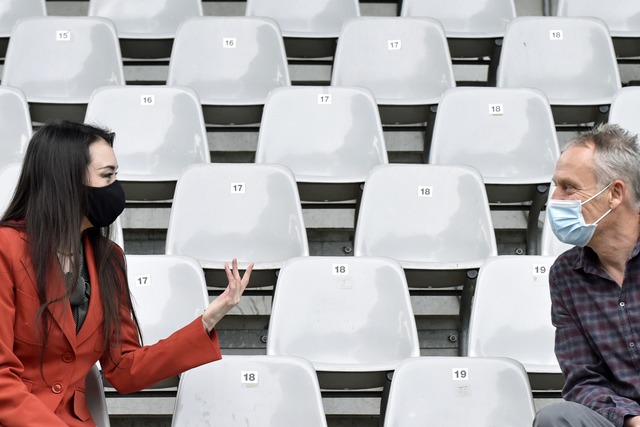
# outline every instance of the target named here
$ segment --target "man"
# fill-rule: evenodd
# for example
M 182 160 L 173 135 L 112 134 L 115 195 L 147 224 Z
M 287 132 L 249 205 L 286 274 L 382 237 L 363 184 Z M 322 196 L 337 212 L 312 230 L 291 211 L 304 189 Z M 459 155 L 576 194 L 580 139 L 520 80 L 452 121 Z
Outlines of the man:
M 605 124 L 579 136 L 568 144 L 558 161 L 553 179 L 557 187 L 547 207 L 552 229 L 560 240 L 577 246 L 558 257 L 551 269 L 549 278 L 552 302 L 552 320 L 556 330 L 555 351 L 566 381 L 563 391 L 565 401 L 544 407 L 533 422 L 535 427 L 581 426 L 588 427 L 640 427 L 640 210 L 640 153 L 635 137 L 616 125 Z

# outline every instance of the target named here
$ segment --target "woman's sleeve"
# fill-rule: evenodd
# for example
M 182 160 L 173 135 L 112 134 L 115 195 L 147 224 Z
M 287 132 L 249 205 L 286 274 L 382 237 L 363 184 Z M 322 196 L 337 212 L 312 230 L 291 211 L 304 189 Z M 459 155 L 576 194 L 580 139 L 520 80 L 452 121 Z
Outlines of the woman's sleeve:
M 201 365 L 221 359 L 220 349 L 216 330 L 207 333 L 204 327 L 201 316 L 168 337 L 152 345 L 140 347 L 139 334 L 128 308 L 121 313 L 121 336 L 120 343 L 115 348 L 112 344 L 111 352 L 105 351 L 100 360 L 103 371 L 109 382 L 121 393 L 130 393 L 147 388 L 160 381 Z
M 57 427 L 63 427 L 67 426 L 43 402 L 30 392 L 20 377 L 24 370 L 24 366 L 13 351 L 14 345 L 15 307 L 15 289 L 13 264 L 16 260 L 10 254 L 12 246 L 5 230 L 0 230 L 0 370 L 0 425 L 6 427 L 50 426 Z

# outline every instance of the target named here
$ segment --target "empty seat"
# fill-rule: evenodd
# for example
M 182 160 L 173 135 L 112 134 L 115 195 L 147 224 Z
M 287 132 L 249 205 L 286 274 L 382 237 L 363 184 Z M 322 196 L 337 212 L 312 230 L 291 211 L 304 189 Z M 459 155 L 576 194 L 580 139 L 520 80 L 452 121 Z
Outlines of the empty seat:
M 118 179 L 122 182 L 128 200 L 172 200 L 176 183 L 183 170 L 188 166 L 195 163 L 210 163 L 210 157 L 207 135 L 198 98 L 194 91 L 188 88 L 164 86 L 119 86 L 101 88 L 96 90 L 89 101 L 85 121 L 106 127 L 117 134 L 114 148 L 118 161 L 119 170 Z
M 33 16 L 47 16 L 45 0 L 5 0 L 0 3 L 0 58 L 4 58 L 11 33 L 16 22 L 21 18 Z
M 606 113 L 615 93 L 621 86 L 620 77 L 611 39 L 607 26 L 602 20 L 593 18 L 544 17 L 517 17 L 510 22 L 505 33 L 500 62 L 497 74 L 497 87 L 527 87 L 539 89 L 547 95 L 551 104 L 556 124 L 581 124 L 606 120 Z
M 88 15 L 108 18 L 113 21 L 117 29 L 121 47 L 122 55 L 127 58 L 169 58 L 177 28 L 182 21 L 186 19 L 203 15 L 202 0 L 153 0 L 133 1 L 127 0 L 89 0 L 89 6 Z
M 335 57 L 331 81 L 331 86 L 364 86 L 372 91 L 380 108 L 383 123 L 413 123 L 428 122 L 430 113 L 429 107 L 436 105 L 443 91 L 455 85 L 451 59 L 444 31 L 439 22 L 430 18 L 361 17 L 352 19 L 346 22 L 340 34 Z
M 115 28 L 109 19 L 89 17 L 37 17 L 21 19 L 16 25 L 12 34 L 8 49 L 3 72 L 2 85 L 18 87 L 23 91 L 31 107 L 31 117 L 33 121 L 42 122 L 58 119 L 67 119 L 81 122 L 84 118 L 86 107 L 93 90 L 101 86 L 124 85 L 123 66 Z
M 497 255 L 497 247 L 485 187 L 480 174 L 474 168 L 463 166 L 389 164 L 375 167 L 366 180 L 355 233 L 354 256 L 381 256 L 397 259 L 404 268 L 409 285 L 414 288 L 462 286 L 462 297 L 460 305 L 461 347 L 465 343 L 474 283 L 477 273 L 485 258 Z
M 528 373 L 534 389 L 561 389 L 563 381 L 559 365 L 554 352 L 554 343 L 555 329 L 551 321 L 551 303 L 549 289 L 549 270 L 555 259 L 555 256 L 509 256 L 505 255 L 488 259 L 483 265 L 479 272 L 470 323 L 468 355 L 484 357 L 507 357 L 520 361 Z
M 640 56 L 640 4 L 634 0 L 618 0 L 613 8 L 611 3 L 604 0 L 559 0 L 556 14 L 559 16 L 575 16 L 573 17 L 586 16 L 596 17 L 605 21 L 611 34 L 616 54 L 619 57 L 635 57 Z
M 406 358 L 420 356 L 416 325 L 403 269 L 395 260 L 372 257 L 303 257 L 289 260 L 280 271 L 274 297 L 268 331 L 267 354 L 299 356 L 311 361 L 318 374 L 320 387 L 330 389 L 365 389 L 385 385 L 387 373 L 394 370 L 398 363 Z
M 110 427 L 110 422 L 101 374 L 99 368 L 94 364 L 86 378 L 86 387 L 85 391 L 86 401 L 88 407 L 93 421 L 97 427 Z
M 621 89 L 614 95 L 611 105 L 608 122 L 615 123 L 634 134 L 640 134 L 640 87 L 629 86 Z
M 481 174 L 491 203 L 530 202 L 527 239 L 528 254 L 537 254 L 538 226 L 539 214 L 544 206 L 559 153 L 559 148 L 552 113 L 546 96 L 540 91 L 524 88 L 482 88 L 461 87 L 448 90 L 442 96 L 435 122 L 429 157 L 429 162 L 435 164 L 459 164 L 475 167 Z
M 0 86 L 0 133 L 1 137 L 0 148 L 2 155 L 0 158 L 0 167 L 15 162 L 21 162 L 23 158 L 32 135 L 32 125 L 30 116 L 28 103 L 23 93 L 19 89 L 6 86 Z
M 267 18 L 245 17 L 202 17 L 185 20 L 180 26 L 176 35 L 170 61 L 167 84 L 187 86 L 196 91 L 203 106 L 206 123 L 221 124 L 236 124 L 259 123 L 264 103 L 270 90 L 282 86 L 290 86 L 290 80 L 287 60 L 279 27 L 273 20 Z
M 248 0 L 246 6 L 246 15 L 268 17 L 276 20 L 282 31 L 288 56 L 297 58 L 306 57 L 329 57 L 334 55 L 336 42 L 343 24 L 348 19 L 360 16 L 360 9 L 358 0 L 308 0 L 303 2 L 295 0 Z
M 288 168 L 280 165 L 254 164 L 204 164 L 189 166 L 177 182 L 167 233 L 166 254 L 184 255 L 196 258 L 204 269 L 209 286 L 226 286 L 227 282 L 224 265 L 236 257 L 241 271 L 252 261 L 255 265 L 249 286 L 269 286 L 275 283 L 276 273 L 288 258 L 308 255 L 308 243 L 294 176 Z
M 422 357 L 405 361 L 396 370 L 392 382 L 384 427 L 460 426 L 469 425 L 476 427 L 508 426 L 513 427 L 531 427 L 535 413 L 534 404 L 526 373 L 520 364 L 513 360 L 501 358 L 429 357 Z
M 186 257 L 166 255 L 127 255 L 127 272 L 129 285 L 144 345 L 151 345 L 167 337 L 179 329 L 190 323 L 204 312 L 209 302 L 204 275 L 201 267 L 196 260 Z M 169 387 L 178 385 L 178 377 L 172 377 L 156 385 L 156 387 Z
M 435 18 L 443 25 L 447 38 L 452 58 L 490 58 L 489 66 L 488 79 L 491 84 L 495 84 L 495 73 L 499 59 L 502 40 L 508 22 L 516 16 L 514 0 L 470 0 L 454 2 L 435 0 L 402 0 L 401 16 L 423 16 Z
M 297 87 L 277 88 L 271 92 L 266 102 L 260 129 L 256 153 L 256 163 L 279 163 L 288 166 L 295 175 L 302 201 L 352 200 L 360 198 L 362 185 L 370 169 L 377 165 L 388 163 L 386 147 L 376 102 L 371 93 L 364 88 L 344 87 Z
M 237 427 L 268 425 L 274 427 L 305 426 L 312 427 L 327 427 L 320 391 L 315 373 L 310 363 L 302 358 L 267 356 L 226 356 L 221 360 L 210 363 L 188 371 L 181 376 L 172 423 L 173 427 L 192 426 L 214 426 Z

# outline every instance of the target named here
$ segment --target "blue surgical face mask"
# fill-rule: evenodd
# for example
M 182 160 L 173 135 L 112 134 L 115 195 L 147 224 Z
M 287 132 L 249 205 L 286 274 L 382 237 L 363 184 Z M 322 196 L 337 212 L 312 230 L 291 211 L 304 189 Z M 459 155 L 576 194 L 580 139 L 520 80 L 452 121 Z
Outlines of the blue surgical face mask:
M 562 242 L 568 244 L 582 247 L 588 244 L 592 237 L 598 224 L 605 216 L 611 212 L 611 208 L 606 212 L 592 224 L 586 224 L 582 212 L 582 206 L 600 195 L 612 185 L 609 184 L 593 196 L 583 202 L 579 200 L 566 200 L 550 199 L 547 205 L 547 213 L 551 228 L 556 237 Z

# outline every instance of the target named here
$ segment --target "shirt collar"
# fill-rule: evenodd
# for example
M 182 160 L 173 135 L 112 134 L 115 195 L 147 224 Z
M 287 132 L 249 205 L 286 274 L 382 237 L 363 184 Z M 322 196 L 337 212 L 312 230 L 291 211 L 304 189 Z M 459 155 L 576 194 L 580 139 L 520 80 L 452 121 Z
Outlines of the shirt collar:
M 599 260 L 597 255 L 593 249 L 586 246 L 578 249 L 578 253 L 573 265 L 573 269 L 578 269 L 582 268 L 585 272 L 592 273 L 599 271 Z M 630 255 L 628 261 L 638 256 L 640 252 L 640 235 Z

